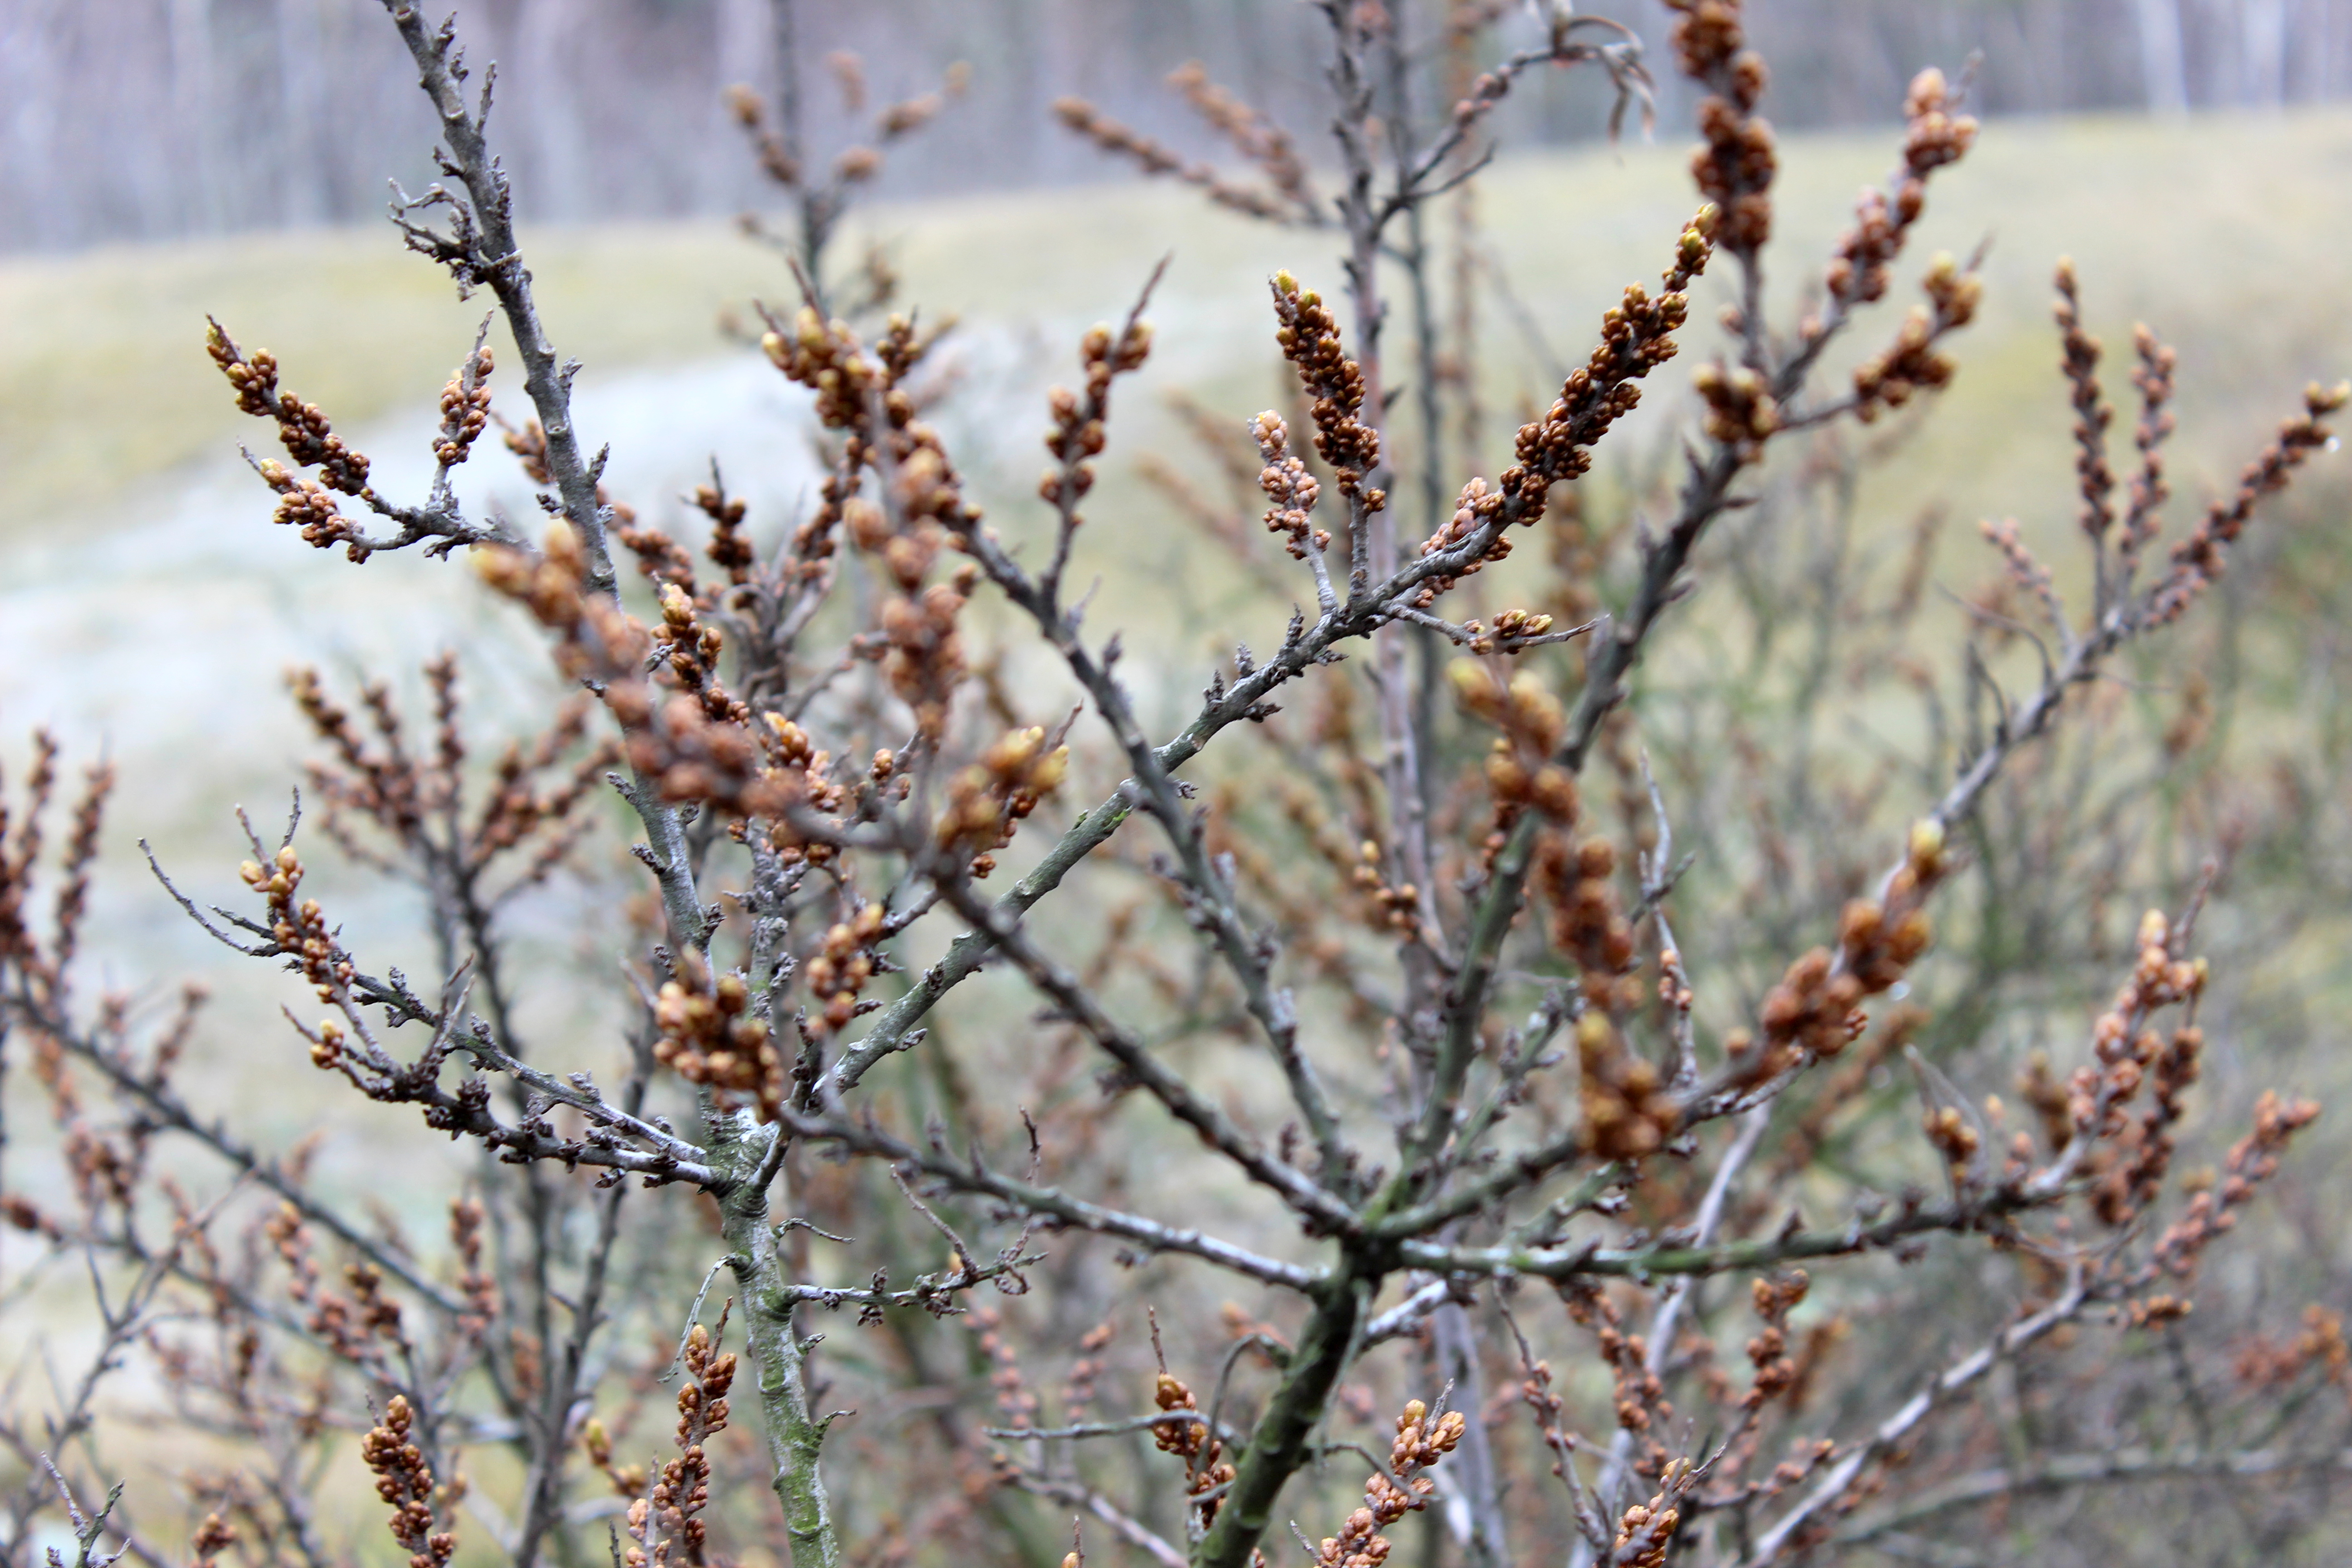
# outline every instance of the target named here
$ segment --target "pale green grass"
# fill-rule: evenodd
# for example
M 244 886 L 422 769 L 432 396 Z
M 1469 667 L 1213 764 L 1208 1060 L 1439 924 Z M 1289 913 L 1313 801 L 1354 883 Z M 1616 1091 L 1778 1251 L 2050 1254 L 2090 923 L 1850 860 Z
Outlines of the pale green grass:
M 2206 417 L 2230 438 L 2261 431 L 2305 379 L 2352 366 L 2352 114 L 2201 119 L 2177 127 L 2124 121 L 1997 121 L 1967 163 L 1938 178 L 1922 246 L 1964 252 L 1990 237 L 1986 317 L 1960 348 L 1964 375 L 1918 458 L 1958 511 L 2003 510 L 2063 469 L 2045 302 L 2050 264 L 2063 250 L 2079 258 L 2093 319 L 2120 350 L 2133 318 L 2150 320 L 2182 346 L 2186 451 L 2207 453 Z M 59 523 L 101 525 L 138 485 L 256 432 L 233 411 L 202 350 L 203 315 L 216 313 L 242 342 L 276 349 L 291 386 L 349 427 L 431 401 L 488 301 L 459 302 L 447 280 L 382 226 L 7 261 L 0 282 L 0 540 Z M 1337 285 L 1328 238 L 1255 226 L 1210 209 L 1188 190 L 1126 186 L 973 198 L 874 212 L 871 228 L 892 238 L 913 303 L 984 324 L 1081 321 L 1115 313 L 1159 254 L 1176 255 L 1159 314 L 1170 379 L 1256 407 L 1270 390 L 1262 278 L 1278 264 Z M 790 290 L 776 261 L 722 224 L 537 231 L 525 237 L 551 336 L 595 376 L 725 353 L 720 310 Z M 1653 275 L 1691 198 L 1677 140 L 1658 147 L 1505 161 L 1484 182 L 1480 206 L 1523 295 L 1559 353 L 1580 358 L 1593 321 L 1625 281 Z M 1891 138 L 1861 133 L 1791 140 L 1786 151 L 1775 280 L 1791 287 L 1812 277 L 1859 184 L 1884 176 Z M 1497 389 L 1539 393 L 1535 364 L 1505 322 L 1490 320 Z
M 0 538 L 67 515 L 84 527 L 127 488 L 193 459 L 223 452 L 257 430 L 235 411 L 204 349 L 205 315 L 215 314 L 243 345 L 278 351 L 290 388 L 321 405 L 348 428 L 404 405 L 430 403 L 489 304 L 487 295 L 461 303 L 446 276 L 403 248 L 389 227 L 249 237 L 166 247 L 116 247 L 69 258 L 10 261 L 0 271 Z M 549 320 L 562 328 L 566 353 L 612 364 L 683 358 L 715 348 L 714 301 L 766 283 L 760 254 L 715 226 L 705 230 L 610 230 L 537 236 L 530 255 Z

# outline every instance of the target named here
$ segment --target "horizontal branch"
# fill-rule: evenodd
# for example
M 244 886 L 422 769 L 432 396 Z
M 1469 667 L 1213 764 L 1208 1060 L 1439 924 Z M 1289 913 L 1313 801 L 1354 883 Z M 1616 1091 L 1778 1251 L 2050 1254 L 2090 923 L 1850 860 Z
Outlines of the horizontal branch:
M 702 1146 L 609 1104 L 580 1073 L 563 1080 L 518 1060 L 496 1046 L 482 1027 L 454 1037 L 451 1047 L 475 1058 L 480 1065 L 508 1075 L 547 1098 L 579 1110 L 593 1124 L 641 1140 L 653 1146 L 654 1159 L 664 1160 L 675 1176 L 715 1190 L 724 1181 L 719 1173 L 707 1163 Z
M 1081 1439 L 1120 1435 L 1171 1425 L 1209 1424 L 1209 1418 L 1196 1410 L 1179 1409 L 1103 1422 L 1083 1423 L 1058 1428 L 982 1428 L 987 1436 L 1012 1439 Z
M 1394 1307 L 1368 1320 L 1362 1331 L 1362 1342 L 1368 1346 L 1414 1332 L 1428 1317 L 1447 1301 L 1458 1299 L 1459 1288 L 1452 1279 L 1440 1278 L 1419 1287 Z
M 1858 1220 L 1838 1230 L 1800 1231 L 1776 1237 L 1703 1246 L 1660 1246 L 1626 1248 L 1577 1247 L 1458 1247 L 1407 1239 L 1400 1244 L 1400 1257 L 1408 1266 L 1431 1271 L 1494 1276 L 1523 1275 L 1559 1279 L 1601 1275 L 1641 1279 L 1657 1276 L 1699 1276 L 1769 1268 L 1780 1263 L 1883 1249 L 1912 1237 L 1937 1233 L 1961 1233 L 1995 1228 L 2011 1214 L 2056 1202 L 2060 1194 L 2034 1197 L 2018 1188 L 2005 1186 L 1982 1196 L 1901 1208 L 1885 1219 L 1867 1224 Z
M 1548 1142 L 1498 1160 L 1475 1179 L 1426 1202 L 1392 1212 L 1367 1228 L 1376 1235 L 1402 1238 L 1425 1237 L 1450 1221 L 1474 1215 L 1519 1191 L 1536 1185 L 1547 1176 L 1575 1160 L 1584 1144 L 1581 1128 L 1567 1130 Z M 1620 1173 L 1614 1165 L 1603 1166 L 1588 1185 L 1604 1186 Z
M 1184 1552 L 1117 1507 L 1094 1489 L 1075 1479 L 1048 1477 L 1017 1466 L 1006 1466 L 1001 1472 L 1007 1483 L 1065 1506 L 1084 1508 L 1104 1522 L 1117 1537 L 1138 1548 L 1163 1568 L 1190 1568 Z
M 976 1161 L 961 1162 L 940 1151 L 923 1151 L 867 1123 L 806 1116 L 787 1110 L 783 1122 L 793 1137 L 837 1144 L 853 1152 L 886 1159 L 963 1192 L 997 1198 L 1023 1212 L 1065 1227 L 1117 1237 L 1152 1251 L 1186 1254 L 1263 1282 L 1303 1291 L 1315 1287 L 1322 1278 L 1318 1271 L 1259 1255 L 1197 1230 L 1174 1226 L 1000 1174 Z
M 2304 1453 L 2274 1449 L 2211 1453 L 2194 1450 L 2168 1453 L 2137 1447 L 2099 1453 L 2052 1456 L 2016 1469 L 1998 1468 L 1972 1472 L 1922 1492 L 1893 1509 L 1847 1527 L 1833 1538 L 1839 1543 L 1863 1543 L 1948 1510 L 2018 1493 L 2056 1491 L 2084 1485 L 2201 1477 L 2241 1479 L 2259 1476 L 2339 1471 L 2352 1473 L 2352 1449 Z

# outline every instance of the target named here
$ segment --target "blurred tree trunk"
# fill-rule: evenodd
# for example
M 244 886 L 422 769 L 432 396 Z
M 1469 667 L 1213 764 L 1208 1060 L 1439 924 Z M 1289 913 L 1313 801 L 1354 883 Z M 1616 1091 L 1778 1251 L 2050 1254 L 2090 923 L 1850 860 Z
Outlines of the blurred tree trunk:
M 2155 114 L 2183 115 L 2189 105 L 2185 49 L 2179 0 L 2133 0 L 2140 48 L 2147 108 Z
M 738 83 L 765 92 L 772 78 L 770 17 L 762 0 L 718 0 L 713 19 L 711 68 L 705 110 L 710 127 L 708 153 L 692 163 L 695 202 L 699 210 L 713 211 L 741 203 L 749 154 L 725 99 L 726 89 Z
M 221 130 L 217 119 L 212 28 L 212 0 L 170 0 L 168 17 L 171 55 L 171 99 L 184 162 L 180 172 L 180 204 L 186 227 L 195 232 L 216 232 L 223 225 L 220 194 Z
M 0 87 L 16 110 L 0 127 L 20 216 L 15 217 L 35 242 L 45 246 L 58 243 L 68 230 L 55 145 L 60 113 L 55 96 L 42 89 L 60 73 L 57 32 L 65 0 L 30 0 L 14 15 L 5 49 L 0 49 Z M 0 205 L 0 219 L 10 215 L 11 205 Z
M 777 129 L 788 154 L 796 160 L 804 156 L 801 76 L 802 66 L 796 0 L 769 0 L 771 42 L 769 68 Z
M 2284 100 L 2287 19 L 2285 0 L 2239 0 L 2241 94 L 2244 101 L 2254 106 L 2274 108 L 2281 106 Z
M 566 47 L 588 25 L 580 0 L 525 0 L 516 25 L 515 47 L 519 68 L 507 79 L 522 96 L 536 155 L 537 217 L 573 222 L 588 215 L 584 156 L 587 129 L 582 122 L 577 88 L 572 75 L 575 51 Z
M 280 124 L 273 139 L 283 151 L 279 215 L 282 222 L 298 225 L 324 222 L 331 214 L 331 172 L 328 167 L 323 92 L 328 69 L 319 0 L 278 0 L 275 7 Z

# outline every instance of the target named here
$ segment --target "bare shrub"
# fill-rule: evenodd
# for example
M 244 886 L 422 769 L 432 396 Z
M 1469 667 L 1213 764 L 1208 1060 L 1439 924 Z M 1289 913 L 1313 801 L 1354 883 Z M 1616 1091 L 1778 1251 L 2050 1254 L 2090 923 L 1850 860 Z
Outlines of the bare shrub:
M 1530 72 L 1604 72 L 1625 114 L 1654 85 L 1639 40 L 1614 22 L 1554 10 L 1547 46 L 1481 66 L 1492 6 L 1457 5 L 1430 50 L 1370 0 L 1324 0 L 1335 163 L 1313 168 L 1274 115 L 1181 70 L 1176 89 L 1235 148 L 1233 168 L 1193 164 L 1075 99 L 1074 131 L 1269 223 L 1329 232 L 1343 247 L 1328 295 L 1286 270 L 1271 279 L 1271 338 L 1296 378 L 1295 407 L 1199 421 L 1235 493 L 1152 468 L 1275 609 L 1162 738 L 1122 680 L 1119 594 L 1071 592 L 1087 554 L 1117 553 L 1092 494 L 1110 422 L 1151 352 L 1155 274 L 1045 398 L 1036 519 L 1000 529 L 925 416 L 937 338 L 879 262 L 835 276 L 827 244 L 878 148 L 929 121 L 931 98 L 882 110 L 828 174 L 800 143 L 791 106 L 734 100 L 775 183 L 803 306 L 764 317 L 767 358 L 807 390 L 826 464 L 808 514 L 768 529 L 711 478 L 699 551 L 645 523 L 603 483 L 517 244 L 487 84 L 404 0 L 386 1 L 443 127 L 442 183 L 394 205 L 409 246 L 496 300 L 529 407 L 509 424 L 490 388 L 506 366 L 479 341 L 443 394 L 427 493 L 380 494 L 299 370 L 213 326 L 239 407 L 271 424 L 277 521 L 352 560 L 463 550 L 542 629 L 568 694 L 540 731 L 478 762 L 456 662 L 427 669 L 428 730 L 370 684 L 362 718 L 308 670 L 293 681 L 328 759 L 312 769 L 324 837 L 366 874 L 425 890 L 429 983 L 347 939 L 297 812 L 281 834 L 247 824 L 242 900 L 190 917 L 239 952 L 297 973 L 317 1012 L 287 1015 L 313 1066 L 442 1139 L 383 1162 L 386 1177 L 456 1162 L 438 1244 L 341 1201 L 181 1080 L 200 996 L 162 1018 L 75 986 L 88 871 L 112 783 L 94 770 L 53 871 L 43 841 L 58 767 L 43 742 L 0 847 L 0 1028 L 44 1097 L 64 1167 L 7 1222 L 43 1255 L 91 1260 L 98 1347 L 50 1410 L 16 1395 L 6 1550 L 28 1562 L 45 1515 L 68 1519 L 81 1564 L 185 1555 L 321 1565 L 342 1554 L 319 1521 L 331 1459 L 356 1452 L 414 1568 L 492 1555 L 631 1566 L 752 1561 L 781 1522 L 799 1568 L 982 1557 L 1378 1564 L 1409 1514 L 1432 1552 L 1486 1563 L 1956 1560 L 1930 1522 L 2105 1484 L 2219 1485 L 2233 1552 L 2325 1540 L 2313 1486 L 2341 1468 L 2347 1344 L 2320 1300 L 2197 1336 L 2200 1281 L 2319 1112 L 2232 1072 L 2217 1100 L 2210 1009 L 2264 942 L 2215 914 L 2321 808 L 2231 797 L 2210 693 L 2135 713 L 2126 679 L 2188 668 L 2225 570 L 2323 447 L 2347 389 L 2313 387 L 2235 486 L 2167 542 L 2173 361 L 2145 328 L 2129 479 L 2111 465 L 2100 353 L 2071 265 L 2056 273 L 2087 597 L 2070 607 L 2037 529 L 1982 528 L 1991 563 L 1958 657 L 1930 645 L 1937 518 L 1863 539 L 1853 482 L 1953 376 L 1973 262 L 1919 267 L 1917 303 L 1870 342 L 1930 184 L 1965 158 L 1966 89 L 1924 70 L 1887 190 L 1868 192 L 1793 321 L 1768 309 L 1774 195 L 1765 67 L 1734 0 L 1684 0 L 1672 63 L 1705 90 L 1688 224 L 1482 476 L 1476 311 L 1499 299 L 1465 192 L 1489 114 Z M 94 1489 L 103 1380 L 136 1352 L 221 1458 L 189 1476 L 190 1536 L 157 1522 L 170 1505 Z M 551 1043 L 534 1030 L 508 921 L 520 891 L 555 885 L 628 983 L 610 1039 Z M 1722 346 L 1691 375 L 1696 419 L 1664 468 L 1594 468 L 1722 288 Z M 551 521 L 468 515 L 448 480 L 498 423 Z M 614 790 L 652 897 L 618 901 L 575 855 Z M 226 1163 L 194 1186 L 157 1162 L 166 1140 Z

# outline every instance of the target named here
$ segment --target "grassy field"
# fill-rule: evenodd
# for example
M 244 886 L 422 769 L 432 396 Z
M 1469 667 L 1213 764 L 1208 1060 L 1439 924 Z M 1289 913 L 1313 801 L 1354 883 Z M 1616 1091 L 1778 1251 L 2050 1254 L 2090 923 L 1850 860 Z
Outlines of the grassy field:
M 2057 254 L 2077 257 L 2094 319 L 2120 347 L 2133 319 L 2147 319 L 2182 348 L 2186 450 L 2216 464 L 2303 382 L 2352 366 L 2352 116 L 2338 111 L 2284 117 L 1995 122 L 1968 163 L 1937 182 L 1924 245 L 1964 253 L 1989 240 L 1987 312 L 1960 350 L 1965 373 L 1928 450 L 1956 510 L 2013 509 L 2052 476 L 2055 399 L 2043 286 Z M 383 228 L 365 227 L 7 261 L 0 278 L 0 545 L 68 524 L 78 531 L 135 521 L 157 480 L 224 456 L 245 428 L 201 351 L 205 314 L 216 314 L 244 343 L 275 348 L 293 386 L 352 429 L 429 404 L 483 311 Z M 1057 368 L 1068 326 L 1116 312 L 1161 252 L 1175 258 L 1158 310 L 1164 349 L 1150 379 L 1254 405 L 1265 396 L 1272 358 L 1260 279 L 1279 264 L 1312 278 L 1333 270 L 1327 239 L 1245 224 L 1175 188 L 1120 186 L 871 209 L 864 227 L 891 244 L 913 303 L 1021 340 L 1041 337 Z M 554 341 L 587 366 L 583 385 L 728 353 L 719 313 L 790 289 L 773 258 L 725 225 L 531 232 L 525 243 Z M 1652 274 L 1689 202 L 1679 145 L 1504 161 L 1482 184 L 1481 213 L 1528 308 L 1556 351 L 1573 358 L 1622 282 Z M 1777 282 L 1791 289 L 1811 279 L 1858 185 L 1883 177 L 1892 145 L 1884 135 L 1792 139 L 1785 150 Z M 1497 390 L 1536 394 L 1540 365 L 1507 322 L 1488 321 Z M 595 432 L 625 449 L 630 430 Z

